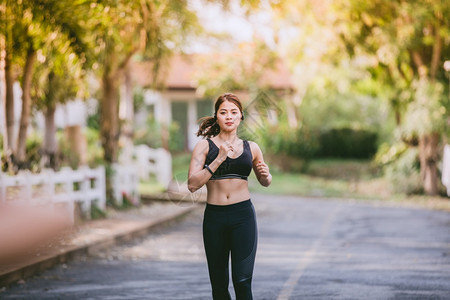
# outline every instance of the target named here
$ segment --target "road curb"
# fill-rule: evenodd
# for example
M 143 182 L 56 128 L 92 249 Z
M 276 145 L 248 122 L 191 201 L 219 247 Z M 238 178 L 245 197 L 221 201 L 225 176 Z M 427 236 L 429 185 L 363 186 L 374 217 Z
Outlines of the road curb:
M 6 270 L 0 272 L 0 287 L 6 287 L 20 280 L 25 279 L 59 264 L 67 262 L 81 256 L 88 255 L 93 252 L 108 247 L 121 244 L 146 235 L 156 227 L 165 225 L 169 223 L 185 216 L 199 206 L 193 205 L 188 207 L 181 207 L 180 210 L 154 220 L 150 220 L 137 225 L 125 231 L 114 234 L 92 241 L 80 246 L 68 247 L 64 249 L 59 253 L 55 253 L 37 258 L 22 265 L 17 265 Z

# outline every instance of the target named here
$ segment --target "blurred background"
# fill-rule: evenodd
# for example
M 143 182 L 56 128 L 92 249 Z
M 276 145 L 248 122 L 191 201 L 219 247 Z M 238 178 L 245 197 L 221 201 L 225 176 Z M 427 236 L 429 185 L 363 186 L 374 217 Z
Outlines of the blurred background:
M 437 205 L 448 205 L 447 189 L 450 185 L 449 158 L 443 159 L 450 136 L 450 20 L 450 2 L 437 0 L 421 1 L 356 0 L 220 1 L 84 0 L 8 1 L 0 3 L 2 22 L 0 34 L 0 153 L 1 157 L 0 196 L 3 204 L 15 201 L 64 203 L 71 211 L 73 202 L 89 218 L 102 216 L 106 207 L 122 208 L 139 204 L 140 196 L 167 192 L 173 189 L 181 194 L 187 176 L 190 152 L 199 139 L 195 135 L 200 117 L 212 115 L 215 98 L 225 92 L 235 92 L 243 101 L 247 117 L 240 127 L 240 137 L 258 142 L 275 177 L 270 189 L 260 187 L 254 177 L 248 182 L 252 191 L 320 197 L 343 197 L 357 199 L 411 200 L 420 203 L 433 201 Z

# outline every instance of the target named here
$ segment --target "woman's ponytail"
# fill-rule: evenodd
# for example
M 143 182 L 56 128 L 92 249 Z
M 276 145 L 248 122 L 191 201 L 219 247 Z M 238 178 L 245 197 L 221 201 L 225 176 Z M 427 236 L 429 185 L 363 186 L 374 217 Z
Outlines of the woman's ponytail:
M 220 128 L 217 122 L 217 120 L 215 116 L 214 117 L 208 116 L 209 117 L 204 117 L 199 120 L 200 122 L 199 129 L 196 136 L 212 137 L 218 135 L 220 131 Z

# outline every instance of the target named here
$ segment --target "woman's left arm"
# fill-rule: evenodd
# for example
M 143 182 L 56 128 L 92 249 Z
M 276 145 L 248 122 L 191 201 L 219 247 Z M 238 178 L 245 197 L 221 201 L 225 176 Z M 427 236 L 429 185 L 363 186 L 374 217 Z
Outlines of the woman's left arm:
M 271 184 L 272 179 L 272 175 L 270 173 L 268 165 L 264 162 L 263 155 L 261 150 L 258 145 L 254 142 L 250 142 L 251 151 L 253 156 L 253 160 L 252 165 L 253 165 L 253 169 L 258 180 L 261 185 L 267 187 Z

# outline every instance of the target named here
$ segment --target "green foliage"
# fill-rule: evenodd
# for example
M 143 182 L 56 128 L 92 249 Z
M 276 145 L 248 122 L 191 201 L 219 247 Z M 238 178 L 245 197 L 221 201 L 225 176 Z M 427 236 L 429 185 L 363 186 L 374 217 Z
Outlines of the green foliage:
M 253 140 L 259 144 L 268 160 L 277 168 L 283 171 L 294 172 L 302 172 L 306 170 L 309 161 L 314 155 L 318 148 L 318 142 L 316 133 L 303 126 L 297 129 L 290 128 L 286 119 L 282 118 L 276 125 L 272 125 L 266 124 L 266 126 L 251 130 L 244 131 L 240 136 L 245 139 Z M 247 129 L 244 125 L 243 130 Z
M 87 142 L 87 161 L 89 166 L 93 168 L 104 164 L 103 154 L 103 150 L 101 146 L 99 130 L 94 129 L 89 127 L 85 129 L 85 131 Z
M 400 143 L 396 143 L 391 146 L 387 143 L 384 143 L 380 145 L 374 158 L 374 162 L 378 165 L 381 166 L 385 166 L 392 163 L 397 160 L 408 150 L 408 145 L 402 142 L 398 142 Z
M 100 165 L 104 165 L 103 154 L 103 150 L 100 143 L 100 138 L 99 131 L 92 128 L 87 127 L 84 131 L 87 141 L 87 162 L 90 168 L 94 168 Z M 63 131 L 61 130 L 57 131 L 58 148 L 58 155 L 59 163 L 63 166 L 68 166 L 74 169 L 77 169 L 79 165 L 79 158 L 75 151 L 71 147 L 67 140 Z
M 423 192 L 421 179 L 420 176 L 420 165 L 418 157 L 418 150 L 415 148 L 408 148 L 398 159 L 389 164 L 385 167 L 385 171 L 386 177 L 391 185 L 392 190 L 397 193 L 416 194 Z
M 352 75 L 340 68 L 331 71 L 329 75 L 324 75 L 318 78 L 311 83 L 302 101 L 299 111 L 303 122 L 313 129 L 322 130 L 337 128 L 351 128 L 357 130 L 365 130 L 374 131 L 378 133 L 382 127 L 392 122 L 386 112 L 387 108 L 385 104 L 378 99 L 361 93 L 365 89 L 371 89 L 360 83 L 352 87 Z M 370 81 L 366 81 L 366 85 L 371 85 Z
M 443 92 L 442 84 L 423 79 L 414 83 L 415 91 L 415 101 L 409 105 L 406 113 L 404 125 L 402 127 L 402 135 L 408 138 L 415 136 L 422 136 L 434 132 L 443 132 L 447 126 L 447 120 L 448 113 L 446 108 L 444 105 L 444 98 L 446 98 Z
M 333 129 L 322 132 L 319 137 L 319 143 L 320 145 L 316 155 L 318 157 L 350 158 L 371 158 L 376 153 L 377 147 L 377 133 L 372 131 L 364 130 L 356 130 L 349 128 L 340 128 L 338 129 Z
M 158 182 L 155 178 L 151 177 L 148 181 L 141 181 L 139 184 L 139 194 L 143 196 L 146 195 L 151 195 L 160 194 L 167 190 L 167 187 L 164 186 Z M 186 173 L 186 178 L 187 176 L 187 171 L 185 171 Z
M 99 130 L 100 128 L 100 113 L 96 113 L 92 114 L 89 114 L 87 117 L 87 127 L 94 130 Z M 100 106 L 99 107 L 100 109 Z
M 176 179 L 180 181 L 186 181 L 188 178 L 188 171 L 190 163 L 191 157 L 191 153 L 181 152 L 172 155 L 172 173 L 177 177 Z
M 122 193 L 122 205 L 118 208 L 123 209 L 127 209 L 139 206 L 140 204 L 135 197 L 135 195 L 129 195 L 125 193 Z
M 432 134 L 442 135 L 448 126 L 448 107 L 444 102 L 445 96 L 443 86 L 448 84 L 443 65 L 450 52 L 450 19 L 446 16 L 450 14 L 450 2 L 437 0 L 423 1 L 399 1 L 379 0 L 369 1 L 357 0 L 345 1 L 336 1 L 342 14 L 338 22 L 341 39 L 346 46 L 347 52 L 353 57 L 363 53 L 373 58 L 373 64 L 367 67 L 376 81 L 386 90 L 391 109 L 395 115 L 398 135 L 394 138 L 413 144 L 422 137 Z M 389 165 L 389 173 L 394 181 L 398 179 L 398 188 L 408 193 L 417 192 L 415 173 L 402 183 L 402 177 L 411 172 L 411 167 L 413 158 L 412 149 L 399 156 L 397 161 Z M 423 183 L 427 182 L 426 193 L 434 193 L 438 182 L 434 173 L 430 178 L 423 178 Z M 433 168 L 434 162 L 422 160 L 423 175 L 427 176 Z M 431 154 L 425 147 L 420 147 L 421 157 L 438 157 L 437 146 Z
M 34 106 L 41 110 L 44 110 L 48 107 L 54 107 L 59 103 L 64 103 L 75 98 L 77 95 L 79 89 L 83 84 L 83 83 L 79 76 L 79 71 L 80 65 L 74 65 L 70 66 L 68 62 L 57 66 L 50 61 L 54 60 L 64 60 L 67 58 L 61 54 L 56 54 L 47 58 L 46 62 L 38 65 L 33 75 L 33 84 L 32 95 Z
M 79 165 L 79 158 L 76 152 L 74 151 L 65 137 L 63 131 L 59 131 L 58 133 L 57 131 L 58 141 L 58 145 L 60 161 L 61 166 L 68 166 L 73 169 L 77 169 Z
M 26 143 L 26 158 L 24 161 L 24 165 L 19 165 L 23 169 L 28 169 L 33 172 L 37 172 L 41 169 L 40 162 L 42 156 L 41 152 L 42 142 L 42 137 L 36 134 L 32 134 L 27 138 Z M 0 172 L 7 172 L 9 169 L 8 160 L 4 153 L 3 144 L 3 137 L 4 136 L 0 135 Z M 14 166 L 11 168 L 12 172 L 18 171 Z M 10 158 L 14 161 L 14 156 Z
M 0 133 L 0 172 L 7 172 L 8 168 L 8 164 L 3 145 L 3 137 Z
M 138 87 L 137 87 L 134 92 L 133 97 L 133 108 L 135 112 L 142 110 L 140 109 L 145 109 L 145 101 L 143 92 L 142 88 Z
M 383 0 L 369 1 L 353 0 L 340 2 L 338 6 L 342 13 L 339 23 L 344 26 L 338 26 L 340 33 L 341 39 L 345 44 L 349 53 L 354 56 L 363 53 L 373 58 L 373 64 L 366 66 L 372 76 L 384 90 L 392 109 L 396 113 L 397 121 L 405 135 L 417 134 L 422 135 L 433 131 L 442 133 L 443 128 L 442 123 L 445 113 L 442 101 L 445 97 L 442 85 L 447 85 L 447 79 L 442 65 L 450 50 L 450 23 L 449 18 L 443 17 L 450 13 L 450 5 L 448 1 L 433 0 L 426 2 L 416 1 L 402 2 Z
M 90 219 L 92 220 L 103 219 L 107 217 L 107 212 L 100 209 L 97 205 L 93 204 L 94 205 L 91 205 L 90 215 Z
M 118 0 L 120 1 L 92 2 L 89 13 L 90 19 L 86 26 L 91 28 L 96 46 L 94 50 L 98 61 L 95 67 L 102 74 L 113 74 L 125 65 L 133 54 L 139 53 L 144 60 L 153 60 L 153 71 L 157 71 L 164 59 L 174 50 L 182 45 L 191 35 L 199 30 L 196 16 L 189 8 L 186 1 L 156 1 L 150 0 L 136 1 Z
M 370 172 L 366 162 L 361 162 L 361 169 L 357 168 L 360 162 L 350 161 L 335 163 L 331 160 L 321 160 L 319 161 L 313 160 L 308 169 L 308 174 L 288 173 L 284 173 L 272 172 L 273 178 L 270 188 L 262 187 L 257 181 L 253 173 L 249 178 L 249 188 L 251 192 L 280 195 L 296 195 L 310 197 L 329 197 L 334 198 L 339 197 L 343 198 L 376 199 L 382 198 L 385 193 L 382 189 L 386 187 L 382 183 L 380 184 L 371 178 L 372 174 L 366 174 L 366 171 Z M 345 174 L 342 176 L 334 176 L 334 174 L 339 174 L 339 170 Z M 328 169 L 330 165 L 334 170 L 330 173 Z M 317 172 L 314 174 L 309 174 L 310 171 Z M 317 164 L 323 165 L 318 168 Z M 351 167 L 347 166 L 350 163 Z
M 172 122 L 172 123 L 169 128 L 169 151 L 174 152 L 178 152 L 183 151 L 185 147 L 185 143 L 184 136 L 181 131 L 180 128 L 179 124 L 176 122 Z
M 293 130 L 278 128 L 272 128 L 269 132 L 268 138 L 266 141 L 265 145 L 267 149 L 270 149 L 269 152 L 276 153 L 282 153 L 293 156 L 301 158 L 308 159 L 312 158 L 316 152 L 318 148 L 317 137 L 315 133 L 309 130 L 304 126 L 299 129 Z
M 146 126 L 142 127 L 136 129 L 134 135 L 134 141 L 135 145 L 144 144 L 152 148 L 158 148 L 162 147 L 162 129 L 163 131 L 162 125 L 158 122 L 150 115 L 146 122 Z
M 308 168 L 307 174 L 313 176 L 330 179 L 345 180 L 366 180 L 375 178 L 379 176 L 381 169 L 370 160 L 362 159 L 342 159 L 328 158 L 326 159 L 316 159 L 312 160 Z
M 20 169 L 27 169 L 32 171 L 33 172 L 38 172 L 40 169 L 41 150 L 42 144 L 42 137 L 37 134 L 32 134 L 27 137 L 26 144 L 26 158 L 24 161 L 25 166 L 19 166 Z

